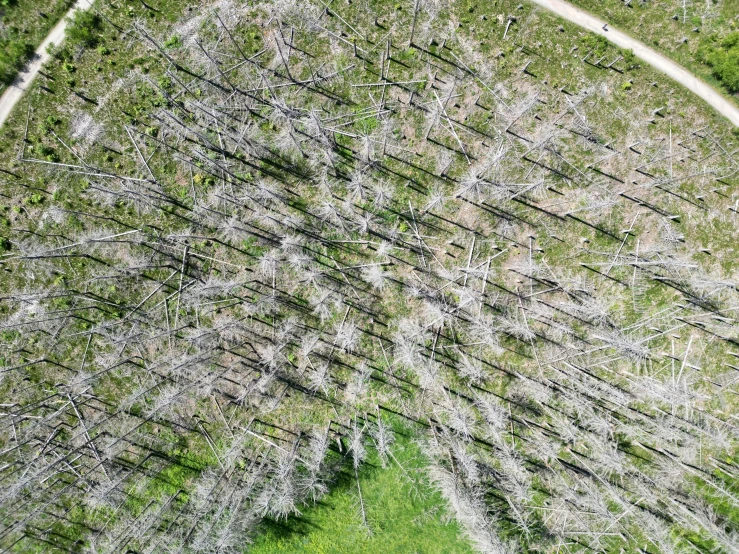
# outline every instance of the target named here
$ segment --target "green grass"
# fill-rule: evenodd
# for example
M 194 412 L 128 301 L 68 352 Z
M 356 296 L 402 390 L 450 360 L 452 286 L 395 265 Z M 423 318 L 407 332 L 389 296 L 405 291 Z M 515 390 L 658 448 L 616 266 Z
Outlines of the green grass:
M 376 454 L 371 455 L 369 462 L 360 472 L 359 479 L 366 512 L 368 527 L 363 525 L 356 480 L 350 466 L 330 493 L 315 506 L 305 509 L 301 517 L 292 517 L 283 522 L 268 521 L 263 524 L 264 531 L 246 551 L 250 554 L 439 554 L 465 554 L 474 552 L 463 538 L 456 523 L 447 521 L 440 496 L 429 487 L 422 471 L 423 459 L 418 447 L 407 438 L 399 436 L 394 449 L 395 460 L 390 459 L 387 467 L 383 468 Z

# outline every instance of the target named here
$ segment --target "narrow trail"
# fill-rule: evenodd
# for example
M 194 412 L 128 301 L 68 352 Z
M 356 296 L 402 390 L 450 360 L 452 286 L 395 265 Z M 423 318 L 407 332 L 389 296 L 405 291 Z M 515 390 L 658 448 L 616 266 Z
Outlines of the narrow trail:
M 608 26 L 607 31 L 603 29 L 606 22 L 572 5 L 564 0 L 532 0 L 530 1 L 585 29 L 604 37 L 614 44 L 624 49 L 631 49 L 637 57 L 668 76 L 707 102 L 718 112 L 732 122 L 735 126 L 739 127 L 739 108 L 712 87 L 675 62 L 660 54 L 643 43 L 624 33 Z
M 6 121 L 13 109 L 36 77 L 44 63 L 48 61 L 50 57 L 46 50 L 48 45 L 52 43 L 57 45 L 63 42 L 68 23 L 67 18 L 71 17 L 77 10 L 88 10 L 92 5 L 92 0 L 77 0 L 67 13 L 52 29 L 37 49 L 34 56 L 0 98 L 0 127 Z

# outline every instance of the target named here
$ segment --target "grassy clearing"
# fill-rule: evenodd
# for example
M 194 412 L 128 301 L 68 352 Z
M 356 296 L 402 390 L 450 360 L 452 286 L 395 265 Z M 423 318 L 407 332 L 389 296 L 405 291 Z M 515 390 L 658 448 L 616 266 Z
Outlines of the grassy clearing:
M 301 517 L 291 517 L 283 522 L 270 521 L 263 524 L 264 532 L 246 552 L 256 554 L 465 554 L 474 552 L 462 537 L 458 525 L 453 521 L 448 522 L 448 517 L 442 507 L 442 499 L 425 481 L 423 456 L 408 436 L 398 435 L 399 439 L 394 449 L 394 455 L 384 468 L 378 456 L 374 451 L 358 475 L 368 524 L 363 523 L 356 480 L 350 466 L 341 474 L 333 490 L 314 507 L 307 508 Z

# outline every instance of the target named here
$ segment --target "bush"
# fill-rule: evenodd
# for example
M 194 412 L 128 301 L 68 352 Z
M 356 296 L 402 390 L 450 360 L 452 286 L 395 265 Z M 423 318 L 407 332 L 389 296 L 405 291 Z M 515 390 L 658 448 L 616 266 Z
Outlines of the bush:
M 32 45 L 23 41 L 17 40 L 2 40 L 0 43 L 0 81 L 5 84 L 10 84 L 29 58 L 33 55 L 34 50 Z
M 704 62 L 712 68 L 713 75 L 732 93 L 739 93 L 739 32 L 732 32 L 719 42 L 713 37 L 703 42 L 698 52 L 700 61 Z
M 26 199 L 26 203 L 30 205 L 38 205 L 44 202 L 44 197 L 39 193 L 33 193 L 27 198 Z
M 99 33 L 102 27 L 102 20 L 96 13 L 88 11 L 77 11 L 71 19 L 71 22 L 66 31 L 67 39 L 71 45 L 82 45 L 86 47 L 95 47 L 100 41 Z
M 605 55 L 609 44 L 607 39 L 599 35 L 591 34 L 586 34 L 581 40 L 585 49 L 591 50 L 594 57 L 601 57 Z
M 183 44 L 179 35 L 174 35 L 168 39 L 164 42 L 164 46 L 167 48 L 175 48 L 179 47 Z

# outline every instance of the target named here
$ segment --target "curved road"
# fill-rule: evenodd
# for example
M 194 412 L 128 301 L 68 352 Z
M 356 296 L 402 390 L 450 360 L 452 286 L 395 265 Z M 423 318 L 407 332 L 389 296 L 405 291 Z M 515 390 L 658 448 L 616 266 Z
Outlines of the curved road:
M 679 65 L 630 36 L 615 29 L 603 30 L 605 22 L 563 0 L 530 0 L 534 3 L 545 8 L 587 30 L 602 36 L 623 49 L 631 49 L 637 57 L 673 79 L 704 100 L 739 128 L 739 108 L 710 86 Z M 50 43 L 59 44 L 63 41 L 68 19 L 78 9 L 90 9 L 93 0 L 78 0 L 66 15 L 52 30 L 36 51 L 35 57 L 0 98 L 0 127 L 6 121 L 13 108 L 36 77 L 41 67 L 49 58 L 46 48 Z
M 68 22 L 67 18 L 71 17 L 75 11 L 82 9 L 89 9 L 92 5 L 92 0 L 77 0 L 67 13 L 53 28 L 37 49 L 34 57 L 0 98 L 0 126 L 2 126 L 10 114 L 12 110 L 36 77 L 43 64 L 47 62 L 50 57 L 46 50 L 50 43 L 57 45 L 63 41 Z
M 530 1 L 585 29 L 602 36 L 621 48 L 632 50 L 637 57 L 673 79 L 704 100 L 718 112 L 732 122 L 735 126 L 739 127 L 739 108 L 717 91 L 681 66 L 650 48 L 632 37 L 609 26 L 607 31 L 602 30 L 605 22 L 563 0 L 532 0 Z

